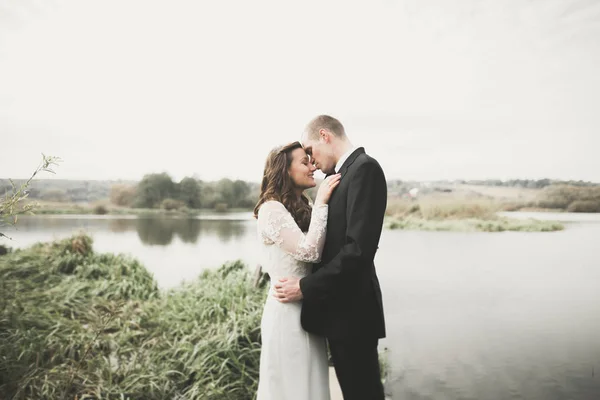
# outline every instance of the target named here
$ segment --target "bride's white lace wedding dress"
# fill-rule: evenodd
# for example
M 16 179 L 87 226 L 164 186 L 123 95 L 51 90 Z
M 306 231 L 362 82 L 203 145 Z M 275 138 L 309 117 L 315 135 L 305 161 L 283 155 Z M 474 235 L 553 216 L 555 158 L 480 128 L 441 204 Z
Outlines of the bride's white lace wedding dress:
M 314 207 L 308 232 L 303 233 L 282 203 L 274 201 L 267 201 L 261 206 L 258 213 L 258 232 L 262 250 L 262 268 L 270 275 L 271 285 L 264 309 L 261 326 L 262 344 L 260 363 L 260 373 L 257 398 L 261 400 L 329 400 L 328 363 L 325 338 L 311 334 L 303 330 L 300 320 L 301 302 L 289 303 L 281 303 L 273 297 L 273 286 L 282 277 L 303 277 L 311 272 L 312 264 L 320 260 L 325 240 L 328 209 L 327 205 Z

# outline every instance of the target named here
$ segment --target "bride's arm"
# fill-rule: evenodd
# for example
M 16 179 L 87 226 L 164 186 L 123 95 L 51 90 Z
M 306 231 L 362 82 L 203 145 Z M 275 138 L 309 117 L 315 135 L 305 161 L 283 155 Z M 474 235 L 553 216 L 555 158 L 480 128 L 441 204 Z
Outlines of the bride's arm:
M 266 243 L 274 243 L 297 260 L 311 263 L 315 263 L 320 261 L 325 241 L 327 223 L 328 209 L 328 205 L 320 205 L 313 207 L 309 229 L 306 234 L 302 232 L 293 218 L 284 205 L 279 202 L 274 201 L 264 202 L 258 213 L 258 221 L 259 231 L 262 238 Z

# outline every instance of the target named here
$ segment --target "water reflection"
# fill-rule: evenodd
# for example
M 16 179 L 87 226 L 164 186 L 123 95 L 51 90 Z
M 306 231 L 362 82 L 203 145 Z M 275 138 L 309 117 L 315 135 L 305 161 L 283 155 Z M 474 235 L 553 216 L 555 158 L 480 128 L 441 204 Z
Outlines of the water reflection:
M 132 230 L 131 224 L 132 220 L 122 219 L 115 219 L 109 221 L 109 226 L 111 231 L 117 233 L 121 233 L 126 232 L 130 230 Z
M 239 238 L 246 235 L 247 224 L 236 221 L 203 220 L 195 219 L 150 218 L 142 218 L 135 220 L 117 220 L 111 221 L 110 227 L 112 232 L 122 232 L 131 229 L 135 229 L 142 243 L 149 245 L 169 245 L 176 235 L 182 242 L 187 243 L 195 244 L 201 235 L 215 235 L 223 242 L 227 243 L 233 238 Z
M 201 236 L 217 237 L 222 243 L 228 243 L 233 239 L 239 239 L 245 237 L 249 228 L 254 226 L 251 220 L 230 220 L 182 218 L 154 217 L 135 218 L 127 217 L 89 218 L 79 218 L 75 216 L 60 216 L 62 217 L 30 218 L 21 218 L 18 228 L 23 231 L 50 232 L 54 235 L 61 236 L 79 231 L 84 231 L 90 234 L 109 231 L 115 233 L 136 232 L 141 242 L 146 245 L 166 246 L 171 244 L 176 237 L 184 243 L 195 244 L 200 240 Z M 18 232 L 15 236 L 19 237 Z

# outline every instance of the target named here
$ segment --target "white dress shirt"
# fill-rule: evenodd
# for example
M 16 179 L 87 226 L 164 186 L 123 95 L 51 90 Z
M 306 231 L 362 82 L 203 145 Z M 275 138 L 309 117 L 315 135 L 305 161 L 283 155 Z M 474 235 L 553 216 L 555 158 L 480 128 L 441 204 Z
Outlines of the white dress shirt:
M 353 152 L 358 149 L 357 147 L 353 147 L 340 158 L 337 163 L 335 167 L 335 172 L 338 174 L 341 168 L 344 163 Z

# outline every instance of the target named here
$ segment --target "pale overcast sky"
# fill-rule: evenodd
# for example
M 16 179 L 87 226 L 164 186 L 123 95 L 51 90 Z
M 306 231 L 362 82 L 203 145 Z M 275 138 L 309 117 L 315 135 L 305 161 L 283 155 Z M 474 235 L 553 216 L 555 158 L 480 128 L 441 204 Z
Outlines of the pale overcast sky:
M 355 145 L 361 145 L 381 162 L 388 178 L 411 179 L 549 178 L 600 180 L 600 0 L 391 0 L 349 1 L 306 0 L 293 3 L 279 0 L 171 1 L 0 0 L 0 178 L 27 176 L 36 165 L 42 152 L 64 158 L 56 178 L 80 179 L 140 179 L 146 173 L 167 171 L 177 180 L 193 173 L 206 181 L 226 177 L 260 181 L 267 151 L 274 146 L 298 139 L 303 127 L 315 114 L 327 113 L 340 118 Z

